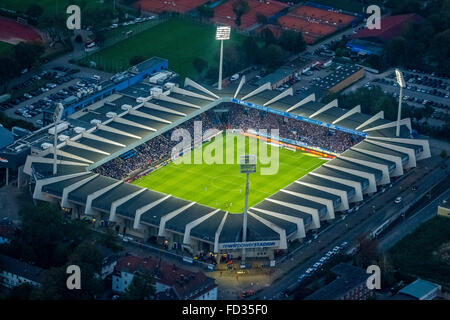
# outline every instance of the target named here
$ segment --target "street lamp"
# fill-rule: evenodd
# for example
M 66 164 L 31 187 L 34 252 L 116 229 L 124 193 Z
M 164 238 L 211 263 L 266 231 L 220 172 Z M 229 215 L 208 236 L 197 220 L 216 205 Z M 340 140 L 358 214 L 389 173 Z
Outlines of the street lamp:
M 56 107 L 53 115 L 54 127 L 54 148 L 53 175 L 56 175 L 57 173 L 57 127 L 62 117 L 63 112 L 64 108 L 62 104 L 58 103 Z
M 400 87 L 399 101 L 398 110 L 397 122 L 396 129 L 396 136 L 399 137 L 400 133 L 400 129 L 401 109 L 402 100 L 403 90 L 404 86 L 405 88 L 405 83 L 402 72 L 398 69 L 395 69 L 396 78 L 397 82 Z
M 240 173 L 246 174 L 246 183 L 245 204 L 245 208 L 243 218 L 243 232 L 242 241 L 244 244 L 242 254 L 242 262 L 245 266 L 245 243 L 247 240 L 247 214 L 248 204 L 249 182 L 249 174 L 256 172 L 256 155 L 240 155 Z
M 222 75 L 223 55 L 223 40 L 229 40 L 230 38 L 231 27 L 229 26 L 218 26 L 216 30 L 216 40 L 220 40 L 221 44 L 220 53 L 219 74 L 218 85 L 218 90 L 222 90 Z

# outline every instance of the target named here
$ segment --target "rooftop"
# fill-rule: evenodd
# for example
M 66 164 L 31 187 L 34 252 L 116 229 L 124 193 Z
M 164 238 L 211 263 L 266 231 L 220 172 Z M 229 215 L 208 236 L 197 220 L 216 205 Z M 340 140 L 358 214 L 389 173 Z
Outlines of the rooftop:
M 181 300 L 193 299 L 206 289 L 211 289 L 215 287 L 215 281 L 211 278 L 207 277 L 203 272 L 193 272 L 168 263 L 166 261 L 152 258 L 153 257 L 141 258 L 130 255 L 119 260 L 116 266 L 116 270 L 122 272 L 134 273 L 146 270 L 155 274 L 157 279 L 156 281 L 164 284 L 172 288 L 175 293 L 177 298 Z
M 416 280 L 399 291 L 399 293 L 414 297 L 415 298 L 419 300 L 423 300 L 427 298 L 427 296 L 440 289 L 440 286 L 434 283 L 425 280 L 419 279 Z
M 354 36 L 355 39 L 364 39 L 377 40 L 383 42 L 389 41 L 389 40 L 402 34 L 407 23 L 411 22 L 415 23 L 420 22 L 424 19 L 416 14 L 412 13 L 410 14 L 398 15 L 386 17 L 381 20 L 381 29 L 367 29 L 367 28 L 359 30 Z
M 42 281 L 45 275 L 45 270 L 36 266 L 31 265 L 22 261 L 0 254 L 0 269 L 33 281 L 38 282 L 38 283 Z
M 330 270 L 338 276 L 335 280 L 315 292 L 311 295 L 305 298 L 305 300 L 336 300 L 341 298 L 348 292 L 366 282 L 368 276 L 364 270 L 360 268 L 354 266 L 347 263 L 341 263 Z

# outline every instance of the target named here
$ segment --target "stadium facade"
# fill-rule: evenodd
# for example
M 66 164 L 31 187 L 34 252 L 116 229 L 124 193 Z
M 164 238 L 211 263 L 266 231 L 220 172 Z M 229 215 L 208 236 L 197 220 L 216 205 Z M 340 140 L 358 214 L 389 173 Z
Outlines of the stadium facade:
M 410 169 L 416 167 L 418 161 L 431 156 L 427 140 L 413 139 L 410 119 L 401 119 L 401 136 L 395 137 L 395 122 L 384 119 L 383 112 L 373 115 L 362 114 L 359 105 L 349 110 L 338 107 L 337 99 L 327 104 L 316 101 L 314 94 L 294 95 L 292 87 L 282 92 L 271 90 L 270 82 L 257 87 L 247 83 L 244 78 L 220 91 L 199 84 L 187 78 L 182 86 L 169 82 L 153 85 L 148 77 L 94 103 L 66 118 L 58 131 L 59 142 L 56 152 L 58 156 L 58 174 L 52 175 L 53 151 L 52 126 L 43 128 L 27 138 L 30 151 L 23 170 L 30 178 L 34 199 L 56 202 L 74 217 L 87 218 L 98 224 L 108 225 L 119 232 L 145 241 L 153 239 L 170 247 L 184 248 L 194 256 L 201 254 L 213 254 L 239 257 L 244 246 L 248 257 L 273 258 L 276 251 L 287 249 L 290 242 L 304 239 L 309 231 L 320 228 L 323 222 L 334 219 L 338 212 L 346 212 L 397 179 Z M 233 214 L 190 201 L 147 189 L 95 173 L 94 169 L 202 113 L 223 103 L 232 103 L 272 113 L 364 137 L 363 141 L 340 154 L 333 154 L 330 161 L 258 203 L 249 209 L 247 241 L 242 243 L 242 214 Z

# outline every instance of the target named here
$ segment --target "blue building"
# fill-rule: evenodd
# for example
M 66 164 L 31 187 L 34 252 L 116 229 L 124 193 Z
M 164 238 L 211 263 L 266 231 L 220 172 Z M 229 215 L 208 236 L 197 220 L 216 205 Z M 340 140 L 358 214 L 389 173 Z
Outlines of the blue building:
M 116 92 L 131 86 L 141 81 L 148 76 L 159 71 L 168 69 L 168 60 L 157 57 L 153 57 L 136 65 L 121 73 L 115 75 L 108 80 L 100 84 L 101 89 L 98 91 L 74 103 L 65 106 L 63 117 L 64 118 L 108 96 Z M 43 111 L 43 120 L 44 126 L 52 122 L 54 106 Z

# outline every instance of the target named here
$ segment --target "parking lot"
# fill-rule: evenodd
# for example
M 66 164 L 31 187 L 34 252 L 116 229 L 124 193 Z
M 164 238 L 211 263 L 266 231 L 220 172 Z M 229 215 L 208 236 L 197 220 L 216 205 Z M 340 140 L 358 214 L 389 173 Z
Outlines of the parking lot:
M 416 71 L 409 71 L 403 71 L 406 85 L 403 91 L 403 101 L 413 108 L 421 108 L 430 107 L 434 110 L 431 116 L 427 121 L 431 124 L 440 126 L 450 119 L 450 83 L 448 78 L 438 77 L 432 74 L 420 73 Z M 391 70 L 378 75 L 367 72 L 365 78 L 348 88 L 344 90 L 344 94 L 353 91 L 362 86 L 369 89 L 376 85 L 381 87 L 384 93 L 392 96 L 398 99 L 399 91 L 399 87 L 396 81 L 394 71 Z
M 68 67 L 56 66 L 34 75 L 27 80 L 18 84 L 12 88 L 12 96 L 10 100 L 0 105 L 0 110 L 6 113 L 7 116 L 14 118 L 22 119 L 32 123 L 37 127 L 42 127 L 42 113 L 45 108 L 52 106 L 56 103 L 60 102 L 65 105 L 69 105 L 88 95 L 100 90 L 99 83 L 105 80 L 105 75 L 101 76 L 96 74 L 87 74 L 79 70 Z

